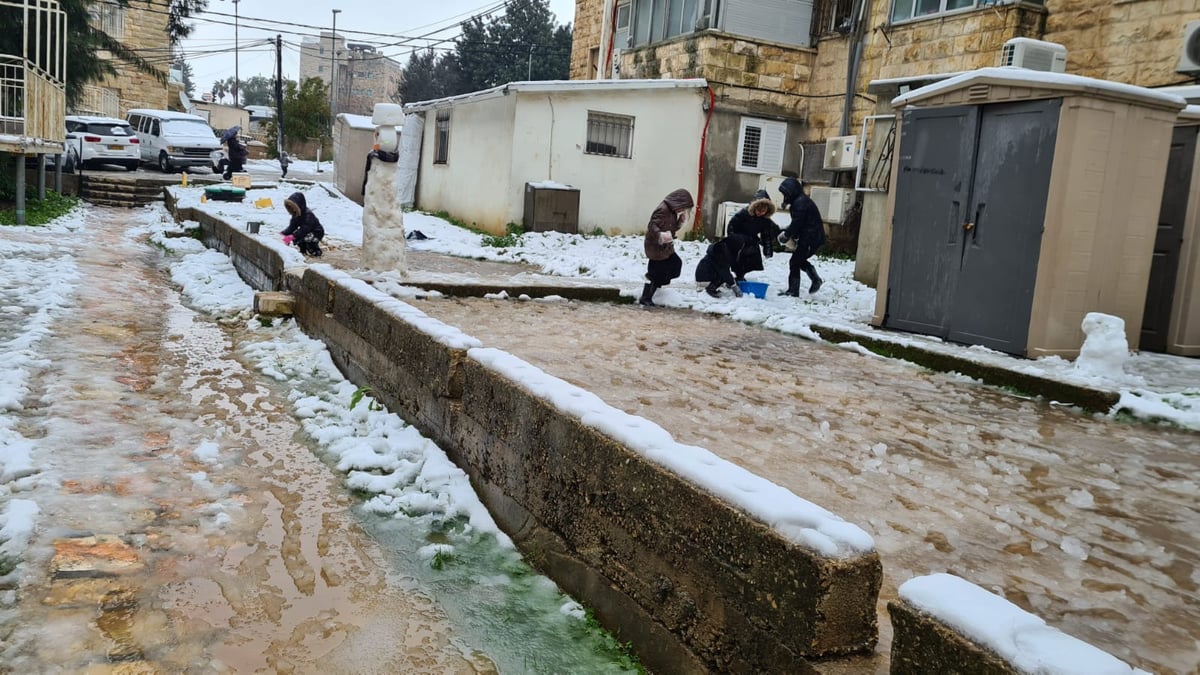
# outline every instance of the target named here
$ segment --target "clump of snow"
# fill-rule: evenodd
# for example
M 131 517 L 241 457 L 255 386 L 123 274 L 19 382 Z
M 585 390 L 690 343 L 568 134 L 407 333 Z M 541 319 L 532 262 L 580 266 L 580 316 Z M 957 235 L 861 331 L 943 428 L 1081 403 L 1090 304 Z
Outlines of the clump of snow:
M 568 617 L 580 620 L 586 620 L 586 610 L 577 602 L 573 600 L 569 600 L 560 607 L 560 613 Z
M 219 453 L 219 445 L 215 442 L 211 441 L 207 441 L 200 444 L 192 453 L 197 460 L 202 462 L 211 464 L 218 461 Z
M 1145 671 L 1133 668 L 1108 653 L 1047 625 L 1043 619 L 1020 608 L 1005 599 L 959 577 L 944 573 L 913 578 L 899 586 L 899 595 L 904 601 L 964 634 L 968 639 L 993 651 L 1020 672 L 1044 675 L 1148 675 Z
M 392 162 L 374 161 L 367 177 L 362 216 L 362 258 L 364 268 L 380 272 L 393 273 L 403 276 L 407 275 L 406 244 L 403 213 L 396 188 L 397 163 Z
M 1124 367 L 1130 357 L 1129 345 L 1126 337 L 1124 320 L 1115 316 L 1091 311 L 1085 317 L 1082 323 L 1082 329 L 1086 336 L 1078 357 L 1075 362 L 1075 370 L 1083 374 L 1098 376 L 1118 380 L 1124 375 Z

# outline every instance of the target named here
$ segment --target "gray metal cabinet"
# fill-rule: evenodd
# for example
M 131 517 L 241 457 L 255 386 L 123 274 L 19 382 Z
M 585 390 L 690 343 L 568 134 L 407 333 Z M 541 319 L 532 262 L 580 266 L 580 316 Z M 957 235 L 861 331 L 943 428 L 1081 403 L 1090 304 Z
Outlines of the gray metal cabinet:
M 1141 350 L 1162 352 L 1168 349 L 1169 334 L 1188 208 L 1197 144 L 1198 126 L 1181 126 L 1174 130 L 1168 161 L 1167 172 L 1155 241 L 1140 340 Z
M 904 110 L 884 326 L 1017 354 L 1025 353 L 1061 104 L 1061 98 L 1021 102 Z

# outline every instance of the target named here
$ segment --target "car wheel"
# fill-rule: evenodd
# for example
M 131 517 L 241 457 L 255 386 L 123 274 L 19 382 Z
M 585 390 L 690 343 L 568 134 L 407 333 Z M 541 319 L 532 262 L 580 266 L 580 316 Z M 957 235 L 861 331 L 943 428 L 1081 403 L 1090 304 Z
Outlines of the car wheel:
M 161 151 L 158 161 L 158 168 L 164 173 L 172 173 L 172 167 L 167 153 Z
M 139 170 L 140 162 L 129 162 L 125 164 L 125 169 L 129 172 L 133 172 Z

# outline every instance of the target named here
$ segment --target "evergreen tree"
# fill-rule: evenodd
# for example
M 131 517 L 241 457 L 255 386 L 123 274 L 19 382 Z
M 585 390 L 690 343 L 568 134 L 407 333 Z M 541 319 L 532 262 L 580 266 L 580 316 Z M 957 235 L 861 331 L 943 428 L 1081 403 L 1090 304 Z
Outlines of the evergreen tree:
M 461 92 L 458 83 L 458 63 L 453 53 L 444 53 L 439 56 L 430 49 L 420 52 L 414 51 L 409 57 L 398 92 L 401 101 L 408 103 L 440 98 Z
M 328 135 L 330 127 L 329 90 L 322 78 L 307 78 L 298 86 L 295 81 L 285 79 L 284 86 L 283 112 L 285 123 L 284 133 L 289 140 L 305 140 L 321 138 Z M 276 138 L 277 121 L 273 118 L 266 122 L 268 138 Z
M 251 105 L 274 106 L 274 80 L 261 75 L 256 75 L 239 83 L 239 93 L 242 107 Z
M 173 65 L 176 68 L 180 69 L 184 90 L 189 98 L 195 97 L 195 90 L 194 75 L 190 63 L 181 57 L 177 57 Z
M 513 81 L 559 79 L 568 79 L 571 38 L 571 25 L 557 26 L 547 0 L 509 0 L 504 15 L 490 18 L 486 23 L 478 16 L 464 23 L 460 35 L 456 40 L 456 53 L 459 77 L 455 94 L 493 87 Z

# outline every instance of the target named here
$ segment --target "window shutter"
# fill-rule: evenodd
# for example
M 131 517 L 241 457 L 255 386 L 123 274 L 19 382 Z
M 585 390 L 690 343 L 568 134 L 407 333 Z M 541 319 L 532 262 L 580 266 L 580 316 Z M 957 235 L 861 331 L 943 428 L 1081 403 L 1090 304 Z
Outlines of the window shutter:
M 763 173 L 777 175 L 782 171 L 783 152 L 786 139 L 786 123 L 775 121 L 744 117 L 741 121 L 738 146 L 737 170 L 742 172 Z

